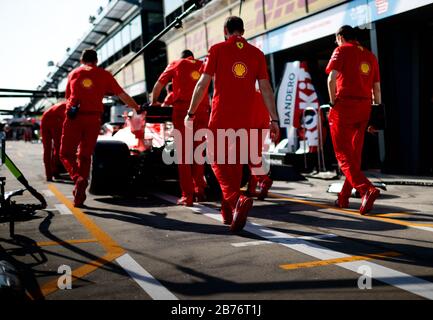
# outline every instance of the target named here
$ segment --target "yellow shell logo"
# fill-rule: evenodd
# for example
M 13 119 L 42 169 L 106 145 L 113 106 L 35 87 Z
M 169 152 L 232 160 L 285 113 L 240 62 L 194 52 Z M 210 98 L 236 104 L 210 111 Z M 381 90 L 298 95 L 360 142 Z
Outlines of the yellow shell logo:
M 235 76 L 239 78 L 244 78 L 247 72 L 247 68 L 245 64 L 241 62 L 238 62 L 233 65 L 233 69 L 232 70 Z
M 361 64 L 361 72 L 364 74 L 369 74 L 370 70 L 370 66 L 369 64 L 364 62 L 364 63 Z
M 200 73 L 197 71 L 193 71 L 191 74 L 192 79 L 194 80 L 198 80 L 200 77 Z
M 83 87 L 85 88 L 89 88 L 93 86 L 93 81 L 90 79 L 87 78 L 83 80 L 82 83 Z
M 236 44 L 239 49 L 243 49 L 244 45 L 242 42 L 236 42 Z

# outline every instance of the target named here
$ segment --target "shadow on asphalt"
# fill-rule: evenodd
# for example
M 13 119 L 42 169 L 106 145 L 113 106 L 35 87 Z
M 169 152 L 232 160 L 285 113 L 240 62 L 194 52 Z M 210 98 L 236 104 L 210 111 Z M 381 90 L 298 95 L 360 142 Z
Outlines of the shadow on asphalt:
M 267 292 L 274 293 L 279 291 L 283 292 L 304 291 L 304 294 L 309 294 L 311 290 L 320 290 L 343 289 L 359 290 L 357 286 L 357 279 L 334 279 L 320 280 L 316 279 L 308 280 L 292 280 L 273 282 L 250 282 L 244 283 L 228 280 L 198 271 L 193 268 L 173 263 L 152 255 L 145 255 L 150 259 L 157 260 L 173 266 L 178 270 L 197 279 L 193 282 L 173 282 L 160 279 L 159 281 L 173 293 L 199 298 L 205 295 L 246 293 L 263 293 Z M 389 286 L 373 278 L 372 287 Z M 392 278 L 393 281 L 400 283 L 407 283 L 408 279 L 404 277 L 400 278 Z M 420 278 L 433 282 L 433 275 L 424 275 Z M 329 295 L 329 290 L 323 293 L 327 294 L 329 299 L 333 299 Z M 418 296 L 411 295 L 415 300 Z M 369 299 L 367 294 L 364 299 Z M 299 299 L 305 299 L 301 295 Z M 285 271 L 290 277 L 290 273 Z M 359 295 L 356 299 L 360 300 Z M 363 291 L 367 293 L 368 289 Z
M 183 221 L 174 219 L 167 217 L 167 213 L 155 212 L 148 212 L 151 214 L 145 214 L 113 209 L 109 209 L 93 207 L 87 207 L 82 210 L 88 215 L 106 219 L 110 219 L 133 224 L 157 229 L 174 231 L 205 234 L 224 235 L 234 235 L 229 230 L 228 226 L 224 225 L 221 222 L 219 225 L 211 224 L 196 223 L 188 221 Z M 241 235 L 248 238 L 254 239 L 258 239 L 257 237 L 246 232 L 243 231 L 235 235 Z

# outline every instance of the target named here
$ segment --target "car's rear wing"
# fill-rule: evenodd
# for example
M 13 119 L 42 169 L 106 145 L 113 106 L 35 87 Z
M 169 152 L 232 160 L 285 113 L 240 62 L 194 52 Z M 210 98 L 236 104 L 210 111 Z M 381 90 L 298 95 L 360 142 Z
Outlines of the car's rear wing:
M 162 123 L 170 121 L 171 123 L 172 119 L 173 108 L 169 107 L 147 106 L 142 106 L 143 113 L 144 112 L 146 112 L 146 122 L 149 123 Z

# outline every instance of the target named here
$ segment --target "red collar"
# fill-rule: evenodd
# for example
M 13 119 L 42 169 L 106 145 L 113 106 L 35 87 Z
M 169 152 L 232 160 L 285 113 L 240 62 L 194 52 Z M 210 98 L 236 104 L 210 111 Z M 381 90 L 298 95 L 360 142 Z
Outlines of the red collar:
M 233 35 L 229 37 L 226 41 L 230 43 L 234 43 L 240 41 L 245 43 L 246 41 L 242 36 L 234 35 Z
M 349 41 L 342 45 L 345 46 L 360 46 L 360 45 L 359 41 L 354 40 L 350 40 L 352 41 Z

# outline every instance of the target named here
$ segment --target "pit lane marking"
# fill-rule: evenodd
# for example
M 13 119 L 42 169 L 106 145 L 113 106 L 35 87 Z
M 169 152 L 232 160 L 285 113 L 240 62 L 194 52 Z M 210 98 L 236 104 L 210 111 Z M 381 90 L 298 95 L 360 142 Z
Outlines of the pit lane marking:
M 87 275 L 93 272 L 118 258 L 118 254 L 112 254 L 108 253 L 108 254 L 73 270 L 72 273 L 72 281 L 83 278 Z M 45 297 L 59 290 L 58 285 L 58 280 L 57 278 L 41 286 L 41 292 Z
M 55 204 L 55 209 L 59 211 L 61 215 L 73 215 L 73 214 L 65 204 Z
M 288 202 L 299 203 L 311 206 L 334 211 L 346 214 L 350 214 L 363 219 L 380 221 L 398 225 L 402 225 L 407 227 L 419 229 L 423 226 L 422 230 L 433 232 L 433 224 L 419 223 L 414 223 L 401 220 L 397 219 L 393 219 L 389 218 L 372 215 L 362 215 L 358 212 L 352 210 L 337 208 L 335 206 L 331 206 L 327 204 L 312 201 L 289 197 L 280 194 L 274 193 L 269 193 L 269 197 L 276 199 L 288 201 Z
M 367 265 L 372 271 L 373 278 L 384 283 L 427 299 L 433 300 L 433 283 L 427 281 L 423 279 L 368 261 L 360 260 L 362 261 L 352 261 L 336 264 L 338 266 L 362 275 L 361 269 Z M 256 223 L 247 222 L 244 228 L 244 230 L 272 242 L 278 243 L 290 249 L 321 260 L 326 260 L 352 257 L 350 255 L 323 247 L 318 244 L 309 242 L 309 241 L 297 238 L 287 233 L 283 233 L 263 226 Z M 194 204 L 194 207 L 184 207 L 198 213 L 200 213 L 208 217 L 221 222 L 221 215 L 219 211 L 200 204 Z M 176 204 L 178 199 L 177 197 L 161 193 L 151 193 L 155 196 L 168 202 Z M 330 207 L 321 204 L 316 205 L 327 208 Z
M 54 193 L 50 190 L 42 190 L 43 195 L 46 197 L 55 197 Z
M 77 244 L 92 243 L 96 243 L 99 241 L 96 239 L 74 239 L 72 240 L 57 241 L 53 241 L 39 242 L 35 243 L 35 246 L 41 247 L 50 246 L 60 246 L 68 244 Z
M 150 295 L 152 299 L 157 300 L 178 300 L 178 298 L 168 290 L 156 279 L 140 265 L 128 254 L 125 254 L 115 260 L 130 276 L 142 289 Z
M 72 203 L 64 194 L 59 191 L 55 185 L 51 184 L 48 187 L 56 197 L 60 201 L 70 210 L 75 217 L 94 237 L 103 247 L 107 251 L 106 255 L 80 267 L 72 271 L 73 280 L 82 278 L 100 268 L 106 264 L 110 263 L 115 260 L 136 283 L 151 297 L 155 299 L 178 299 L 174 295 L 137 263 L 122 247 L 97 225 L 82 211 L 78 208 L 75 208 Z M 58 290 L 57 279 L 56 279 L 41 287 L 41 292 L 45 296 Z
M 246 242 L 232 243 L 231 245 L 234 247 L 241 247 L 256 246 L 266 244 L 274 244 L 275 242 L 263 240 L 260 240 L 256 241 L 250 241 Z M 297 239 L 308 240 L 312 241 L 317 240 L 338 237 L 337 235 L 333 234 L 320 234 L 322 235 L 310 236 L 305 236 L 297 237 Z
M 369 254 L 358 256 L 353 256 L 341 258 L 332 259 L 324 260 L 320 260 L 307 262 L 290 264 L 286 264 L 280 265 L 280 268 L 287 270 L 291 270 L 304 268 L 321 267 L 321 266 L 336 265 L 347 262 L 358 261 L 365 261 L 375 259 L 385 259 L 389 257 L 394 257 L 401 256 L 401 254 L 396 252 L 386 252 L 382 253 L 374 254 Z

